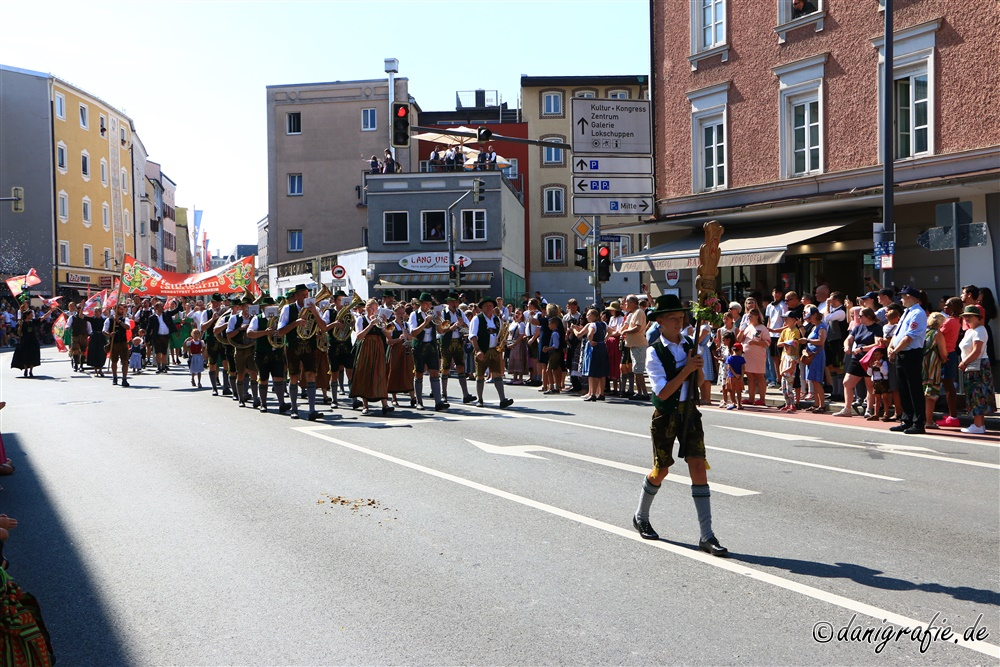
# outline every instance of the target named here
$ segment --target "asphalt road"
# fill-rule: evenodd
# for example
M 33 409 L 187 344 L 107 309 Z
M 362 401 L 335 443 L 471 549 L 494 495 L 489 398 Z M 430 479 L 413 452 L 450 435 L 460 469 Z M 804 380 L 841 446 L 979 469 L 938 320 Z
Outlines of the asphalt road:
M 704 409 L 715 531 L 732 556 L 722 560 L 697 551 L 697 522 L 684 464 L 677 465 L 654 502 L 651 521 L 663 539 L 643 542 L 630 525 L 649 460 L 649 405 L 583 402 L 570 396 L 544 397 L 531 388 L 507 387 L 516 404 L 508 411 L 455 405 L 447 414 L 400 409 L 387 418 L 325 408 L 323 423 L 258 413 L 190 387 L 186 374 L 141 375 L 126 389 L 70 371 L 69 362 L 48 349 L 34 380 L 20 379 L 0 353 L 0 428 L 17 473 L 1 480 L 0 510 L 20 520 L 5 548 L 13 578 L 39 598 L 61 665 L 592 664 L 798 665 L 857 664 L 998 664 L 1000 658 L 1000 438 L 900 435 L 854 420 L 779 417 L 777 411 Z M 935 629 L 926 637 L 899 633 L 931 623 Z M 486 387 L 487 404 L 497 405 L 495 390 Z M 961 639 L 970 626 L 980 641 Z

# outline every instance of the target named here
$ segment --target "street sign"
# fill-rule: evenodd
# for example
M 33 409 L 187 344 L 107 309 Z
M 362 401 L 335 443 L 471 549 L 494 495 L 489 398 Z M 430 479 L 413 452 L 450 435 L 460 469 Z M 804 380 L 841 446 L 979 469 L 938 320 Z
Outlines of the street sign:
M 632 100 L 581 98 L 572 98 L 573 153 L 618 154 L 652 154 L 650 100 Z
M 596 176 L 574 178 L 574 195 L 600 194 L 607 195 L 627 194 L 632 195 L 653 195 L 653 179 L 649 177 L 608 177 Z
M 650 213 L 654 210 L 652 197 L 586 197 L 578 196 L 573 198 L 573 215 L 629 216 L 635 216 Z
M 652 174 L 653 161 L 651 157 L 574 155 L 573 170 L 574 175 L 596 173 L 609 175 L 616 174 Z
M 600 242 L 618 242 L 622 241 L 622 235 L 606 234 L 600 234 Z
M 331 270 L 333 279 L 340 280 L 346 277 L 346 269 L 341 265 L 334 265 Z
M 950 250 L 954 249 L 953 227 L 933 227 L 918 235 L 917 240 L 918 245 L 930 251 Z M 987 238 L 987 227 L 986 222 L 958 224 L 958 248 L 985 246 Z
M 345 290 L 347 286 L 347 281 L 344 279 L 333 279 L 330 284 L 330 288 L 334 290 Z
M 581 217 L 577 221 L 573 228 L 573 230 L 579 238 L 587 238 L 590 234 L 593 228 L 589 221 Z
M 882 270 L 890 270 L 894 269 L 893 262 L 894 255 L 881 255 L 880 257 Z

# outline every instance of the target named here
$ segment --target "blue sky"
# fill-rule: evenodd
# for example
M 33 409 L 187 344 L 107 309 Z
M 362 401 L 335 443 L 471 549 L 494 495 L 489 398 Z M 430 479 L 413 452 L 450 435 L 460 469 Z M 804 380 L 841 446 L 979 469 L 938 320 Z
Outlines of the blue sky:
M 87 90 L 130 115 L 150 155 L 178 185 L 177 205 L 202 209 L 212 248 L 227 251 L 235 244 L 256 242 L 256 222 L 267 214 L 265 85 L 385 77 L 383 59 L 394 56 L 400 60 L 400 76 L 409 77 L 411 93 L 425 111 L 454 109 L 455 91 L 482 88 L 499 91 L 504 101 L 517 106 L 520 76 L 649 74 L 648 0 L 421 1 L 229 2 L 133 0 L 120 2 L 5 0 L 0 63 L 53 74 Z

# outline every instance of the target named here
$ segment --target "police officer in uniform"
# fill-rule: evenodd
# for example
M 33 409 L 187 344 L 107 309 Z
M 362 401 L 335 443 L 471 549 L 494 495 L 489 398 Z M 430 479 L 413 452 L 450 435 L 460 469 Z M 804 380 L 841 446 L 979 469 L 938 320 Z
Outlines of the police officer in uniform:
M 277 327 L 268 327 L 268 318 L 265 313 L 264 309 L 275 304 L 274 298 L 265 295 L 261 302 L 261 312 L 251 319 L 247 331 L 247 336 L 256 342 L 253 349 L 256 364 L 259 396 L 260 404 L 259 409 L 262 414 L 267 412 L 268 377 L 273 380 L 275 393 L 278 397 L 280 414 L 288 413 L 289 407 L 285 401 L 285 358 L 283 348 L 275 348 L 268 339 L 268 336 L 277 332 Z
M 413 338 L 413 357 L 415 372 L 415 392 L 419 405 L 423 408 L 422 401 L 423 374 L 425 369 L 429 372 L 432 392 L 435 402 L 435 411 L 442 411 L 447 409 L 451 406 L 442 400 L 439 372 L 440 361 L 437 344 L 437 338 L 438 332 L 434 324 L 431 309 L 434 300 L 428 292 L 422 292 L 419 298 L 420 308 L 411 313 L 409 325 L 410 333 Z
M 452 363 L 454 363 L 457 371 L 463 396 L 463 403 L 471 403 L 477 399 L 468 392 L 464 342 L 460 329 L 468 328 L 469 324 L 463 312 L 458 309 L 459 298 L 457 293 L 449 292 L 445 299 L 447 307 L 443 314 L 444 323 L 440 330 L 441 334 L 440 341 L 442 396 L 443 400 L 448 401 L 447 388 Z

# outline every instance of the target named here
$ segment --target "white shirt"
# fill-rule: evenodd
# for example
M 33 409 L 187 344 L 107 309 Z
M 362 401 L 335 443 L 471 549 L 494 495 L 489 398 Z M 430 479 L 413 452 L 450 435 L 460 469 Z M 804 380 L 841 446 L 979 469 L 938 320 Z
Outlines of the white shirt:
M 987 334 L 986 327 L 982 325 L 973 329 L 968 329 L 965 333 L 959 345 L 961 355 L 961 359 L 963 359 L 972 352 L 975 342 L 979 341 L 983 341 L 983 348 L 979 356 L 967 364 L 966 369 L 973 371 L 981 370 L 981 364 L 986 352 Z
M 107 318 L 104 323 L 102 330 L 104 334 L 112 334 L 112 327 L 114 322 L 114 318 Z M 126 328 L 132 328 L 132 322 L 130 318 L 125 318 L 125 322 Z
M 158 335 L 169 335 L 170 332 L 165 320 L 165 315 L 161 313 L 156 316 L 159 323 L 158 331 Z
M 784 325 L 782 315 L 785 309 L 786 305 L 784 301 L 770 303 L 766 309 L 767 325 L 769 329 L 781 329 Z M 771 331 L 771 337 L 776 338 L 780 337 L 780 332 L 775 332 Z
M 646 356 L 646 371 L 649 377 L 654 395 L 658 395 L 668 384 L 666 373 L 658 355 L 654 351 Z M 660 341 L 673 355 L 676 368 L 681 368 L 687 363 L 688 353 L 684 351 L 684 339 L 682 338 L 680 343 L 673 343 L 661 336 Z M 684 381 L 681 386 L 679 400 L 684 401 L 688 400 L 690 381 Z
M 284 328 L 290 324 L 290 304 L 286 304 L 286 305 L 282 307 L 279 318 L 278 329 Z M 300 314 L 304 306 L 299 306 L 299 310 Z
M 484 352 L 490 348 L 495 348 L 497 345 L 497 335 L 500 327 L 499 318 L 495 315 L 491 318 L 487 317 L 483 313 L 483 318 L 485 319 L 489 333 L 489 344 L 484 347 L 479 336 L 479 332 L 480 320 L 479 316 L 473 317 L 470 322 L 470 329 L 469 338 L 477 338 L 477 343 L 479 350 Z
M 249 327 L 248 325 L 248 331 L 261 331 L 258 324 L 259 318 L 255 316 L 250 319 Z
M 426 327 L 420 332 L 423 342 L 428 343 L 434 340 L 435 329 L 433 323 L 428 323 Z M 410 331 L 414 331 L 418 328 L 420 324 L 417 317 L 418 311 L 412 311 L 409 320 Z M 425 311 L 419 311 L 422 318 L 426 321 L 430 320 L 433 316 L 433 309 Z
M 236 325 L 238 317 L 243 319 L 244 323 L 246 321 L 246 317 L 242 312 L 238 314 L 232 314 L 227 323 L 226 329 L 227 333 L 235 332 L 237 329 Z

